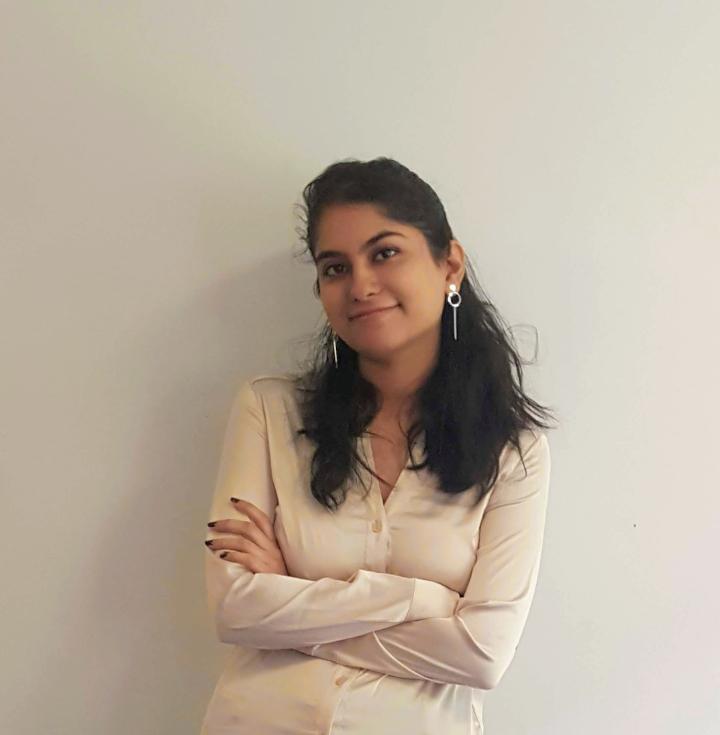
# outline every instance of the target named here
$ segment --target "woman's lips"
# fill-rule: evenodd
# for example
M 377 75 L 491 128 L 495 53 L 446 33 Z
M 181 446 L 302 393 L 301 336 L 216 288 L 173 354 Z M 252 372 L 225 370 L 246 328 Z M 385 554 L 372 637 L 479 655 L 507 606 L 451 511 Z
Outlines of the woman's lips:
M 381 309 L 362 315 L 352 318 L 351 321 L 356 322 L 362 322 L 374 319 L 374 318 L 379 317 L 391 311 L 399 305 L 397 304 L 392 306 Z

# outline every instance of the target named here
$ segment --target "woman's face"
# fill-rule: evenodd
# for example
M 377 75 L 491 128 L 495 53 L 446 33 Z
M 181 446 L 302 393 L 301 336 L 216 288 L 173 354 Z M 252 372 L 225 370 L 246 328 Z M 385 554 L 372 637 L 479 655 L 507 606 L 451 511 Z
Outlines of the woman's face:
M 450 255 L 439 264 L 432 259 L 425 237 L 418 229 L 384 217 L 370 204 L 335 205 L 327 209 L 320 218 L 314 256 L 321 300 L 332 328 L 338 336 L 357 352 L 368 357 L 382 360 L 397 350 L 423 340 L 438 340 L 440 319 L 450 283 L 454 283 L 459 290 L 464 272 L 464 254 L 458 242 L 452 240 Z M 368 317 L 353 317 L 359 312 L 371 309 L 384 309 Z

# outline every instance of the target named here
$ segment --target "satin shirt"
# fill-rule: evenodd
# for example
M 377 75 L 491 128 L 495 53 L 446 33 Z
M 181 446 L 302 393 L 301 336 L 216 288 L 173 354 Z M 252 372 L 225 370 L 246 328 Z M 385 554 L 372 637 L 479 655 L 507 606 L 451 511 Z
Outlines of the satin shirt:
M 527 429 L 519 434 L 525 464 L 509 442 L 502 450 L 498 477 L 490 492 L 473 508 L 474 488 L 458 495 L 442 494 L 431 471 L 404 469 L 384 504 L 377 479 L 361 467 L 371 492 L 354 483 L 339 509 L 331 513 L 311 495 L 309 476 L 314 444 L 304 435 L 295 435 L 302 426 L 292 379 L 285 374 L 262 374 L 241 381 L 230 413 L 209 520 L 232 518 L 250 520 L 229 501 L 231 495 L 249 501 L 269 515 L 289 574 L 254 573 L 208 549 L 204 556 L 209 610 L 219 639 L 231 647 L 202 722 L 202 735 L 385 735 L 481 735 L 485 694 L 499 684 L 518 647 L 537 584 L 549 489 L 550 455 L 546 433 Z M 369 433 L 356 439 L 360 454 L 375 469 Z M 412 450 L 415 461 L 420 461 L 425 439 L 423 431 Z M 224 534 L 207 529 L 207 540 Z

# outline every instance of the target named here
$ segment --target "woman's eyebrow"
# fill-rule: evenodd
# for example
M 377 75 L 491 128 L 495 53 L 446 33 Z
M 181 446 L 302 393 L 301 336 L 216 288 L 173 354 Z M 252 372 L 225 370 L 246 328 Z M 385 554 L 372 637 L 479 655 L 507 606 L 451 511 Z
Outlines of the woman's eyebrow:
M 381 239 L 388 236 L 396 235 L 401 237 L 405 237 L 402 233 L 388 230 L 382 230 L 368 240 L 360 247 L 360 251 L 363 251 L 377 242 Z M 315 258 L 315 262 L 318 263 L 324 259 L 336 256 L 344 256 L 345 253 L 333 250 L 323 250 L 318 253 Z

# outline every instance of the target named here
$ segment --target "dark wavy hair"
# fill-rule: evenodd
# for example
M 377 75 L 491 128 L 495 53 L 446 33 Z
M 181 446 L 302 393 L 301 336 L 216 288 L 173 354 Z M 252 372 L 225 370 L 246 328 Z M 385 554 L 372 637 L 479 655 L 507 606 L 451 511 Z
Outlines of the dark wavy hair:
M 453 338 L 451 306 L 446 301 L 441 318 L 439 355 L 435 366 L 415 396 L 418 417 L 408 430 L 407 445 L 411 460 L 413 440 L 425 429 L 424 461 L 407 466 L 414 471 L 427 467 L 439 478 L 439 489 L 453 495 L 476 487 L 478 504 L 492 487 L 498 475 L 500 453 L 509 440 L 521 454 L 518 433 L 525 428 L 552 428 L 542 421 L 554 414 L 522 392 L 522 361 L 495 307 L 485 298 L 466 255 L 465 274 L 459 289 L 462 299 L 457 315 L 457 341 Z M 311 469 L 311 494 L 329 510 L 335 510 L 345 499 L 351 474 L 362 482 L 358 464 L 377 477 L 356 450 L 356 441 L 376 415 L 380 403 L 374 386 L 359 373 L 357 352 L 337 336 L 338 368 L 334 364 L 331 325 L 327 322 L 314 340 L 312 352 L 299 372 L 293 373 L 303 425 L 296 433 L 306 435 L 316 446 Z M 371 204 L 384 216 L 422 231 L 433 259 L 438 263 L 448 255 L 453 234 L 443 206 L 433 188 L 412 171 L 391 158 L 381 157 L 365 162 L 352 158 L 332 163 L 304 188 L 300 214 L 304 227 L 296 230 L 314 263 L 319 222 L 326 209 L 337 204 Z M 313 292 L 319 298 L 319 283 L 316 277 Z

